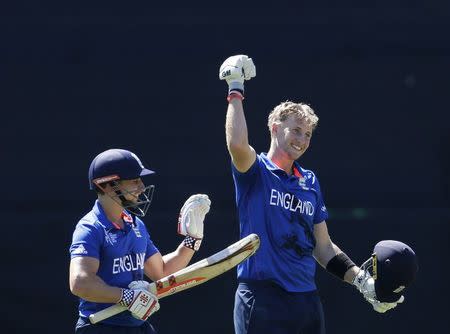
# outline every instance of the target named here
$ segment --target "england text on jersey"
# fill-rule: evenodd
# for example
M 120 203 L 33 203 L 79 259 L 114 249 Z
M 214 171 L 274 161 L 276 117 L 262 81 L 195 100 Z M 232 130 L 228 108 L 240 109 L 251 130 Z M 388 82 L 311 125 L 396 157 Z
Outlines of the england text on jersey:
M 283 208 L 295 212 L 298 210 L 300 214 L 305 214 L 309 216 L 314 216 L 314 208 L 313 204 L 309 201 L 302 201 L 298 199 L 293 195 L 289 193 L 284 193 L 279 191 L 275 189 L 271 189 L 270 205 L 282 207 Z
M 113 261 L 112 273 L 114 274 L 118 274 L 121 272 L 128 272 L 137 270 L 141 269 L 141 271 L 144 267 L 144 263 L 145 253 L 139 253 L 135 254 L 129 254 L 119 258 L 115 258 Z

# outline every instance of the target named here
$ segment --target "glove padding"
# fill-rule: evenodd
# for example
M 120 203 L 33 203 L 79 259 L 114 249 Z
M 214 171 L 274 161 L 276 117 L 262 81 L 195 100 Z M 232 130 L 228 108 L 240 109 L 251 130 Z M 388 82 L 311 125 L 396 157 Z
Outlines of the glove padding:
M 133 317 L 144 321 L 148 319 L 151 315 L 159 310 L 160 306 L 157 297 L 152 293 L 146 289 L 122 289 L 122 297 L 118 304 L 126 306 L 131 313 Z M 134 283 L 132 282 L 130 285 Z
M 204 226 L 203 222 L 206 214 L 209 212 L 211 203 L 207 195 L 203 194 L 196 194 L 188 198 L 181 209 L 179 216 L 178 223 L 178 233 L 185 236 L 190 236 L 197 239 L 202 239 Z
M 219 76 L 220 80 L 225 80 L 228 84 L 229 88 L 229 92 L 236 90 L 240 91 L 242 94 L 244 91 L 244 80 L 249 80 L 256 76 L 256 69 L 252 59 L 245 55 L 236 55 L 228 58 L 224 61 L 220 68 L 219 72 Z
M 132 281 L 128 286 L 129 289 L 134 290 L 146 290 L 154 294 L 156 293 L 156 290 L 153 290 L 150 283 L 144 280 L 135 280 L 137 281 Z
M 404 302 L 404 296 L 402 296 L 395 302 L 381 302 L 377 299 L 375 289 L 375 282 L 370 273 L 365 270 L 361 269 L 355 277 L 353 281 L 353 285 L 355 285 L 357 289 L 361 292 L 366 300 L 372 305 L 374 310 L 380 313 L 384 313 L 389 310 L 394 308 L 400 303 Z

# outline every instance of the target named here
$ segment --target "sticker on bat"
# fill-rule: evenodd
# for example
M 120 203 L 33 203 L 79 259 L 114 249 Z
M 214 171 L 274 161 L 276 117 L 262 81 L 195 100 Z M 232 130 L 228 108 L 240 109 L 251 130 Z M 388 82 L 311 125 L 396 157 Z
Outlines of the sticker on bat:
M 157 291 L 161 290 L 164 287 L 162 282 L 158 280 L 159 281 L 155 282 L 156 287 Z

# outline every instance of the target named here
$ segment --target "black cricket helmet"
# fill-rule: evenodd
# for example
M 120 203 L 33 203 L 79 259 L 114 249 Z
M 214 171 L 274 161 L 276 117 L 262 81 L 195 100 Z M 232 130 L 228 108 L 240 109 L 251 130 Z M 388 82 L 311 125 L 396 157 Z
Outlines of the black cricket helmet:
M 418 263 L 416 255 L 411 247 L 402 242 L 394 240 L 383 240 L 376 244 L 373 251 L 372 257 L 360 267 L 370 273 L 375 282 L 375 291 L 377 300 L 381 302 L 396 302 L 402 295 L 403 290 L 409 286 L 415 279 L 418 269 Z

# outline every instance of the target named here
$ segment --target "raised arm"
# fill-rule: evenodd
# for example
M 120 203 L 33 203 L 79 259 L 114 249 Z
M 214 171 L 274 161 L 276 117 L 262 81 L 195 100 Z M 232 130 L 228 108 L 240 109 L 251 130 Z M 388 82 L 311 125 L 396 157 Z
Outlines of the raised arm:
M 226 122 L 226 137 L 227 147 L 233 163 L 238 171 L 245 172 L 249 169 L 256 159 L 256 155 L 255 150 L 248 144 L 248 134 L 242 101 L 244 97 L 244 81 L 249 80 L 256 75 L 256 70 L 254 65 L 252 59 L 244 55 L 238 55 L 227 58 L 220 68 L 219 74 L 220 80 L 226 80 L 229 88 L 228 93 L 228 99 L 229 103 L 227 111 Z

